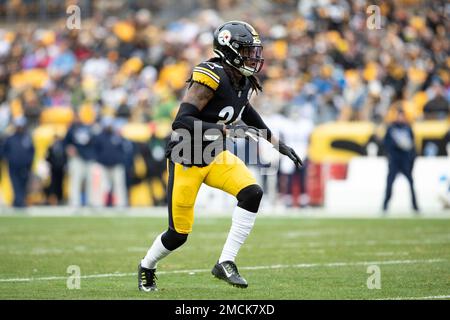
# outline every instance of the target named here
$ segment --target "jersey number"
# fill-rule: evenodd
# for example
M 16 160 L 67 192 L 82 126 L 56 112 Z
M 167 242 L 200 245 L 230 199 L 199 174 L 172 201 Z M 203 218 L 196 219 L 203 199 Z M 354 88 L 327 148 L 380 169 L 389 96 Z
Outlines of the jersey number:
M 224 107 L 219 113 L 219 117 L 222 118 L 216 123 L 220 123 L 225 124 L 229 122 L 232 118 L 234 114 L 234 108 L 231 106 L 226 106 L 228 107 Z
M 219 117 L 222 118 L 216 123 L 226 124 L 233 118 L 234 112 L 234 108 L 231 106 L 226 106 L 228 107 L 224 107 L 219 113 Z M 242 107 L 240 112 L 236 120 L 239 120 L 241 117 L 244 107 Z

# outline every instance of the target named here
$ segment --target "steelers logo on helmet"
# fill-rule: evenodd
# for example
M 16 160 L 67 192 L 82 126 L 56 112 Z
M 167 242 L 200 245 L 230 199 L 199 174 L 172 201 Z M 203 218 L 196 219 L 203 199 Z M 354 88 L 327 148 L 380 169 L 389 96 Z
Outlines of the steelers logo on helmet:
M 230 43 L 231 37 L 232 39 L 231 32 L 228 30 L 223 30 L 219 33 L 218 38 L 218 42 L 222 45 L 228 45 Z

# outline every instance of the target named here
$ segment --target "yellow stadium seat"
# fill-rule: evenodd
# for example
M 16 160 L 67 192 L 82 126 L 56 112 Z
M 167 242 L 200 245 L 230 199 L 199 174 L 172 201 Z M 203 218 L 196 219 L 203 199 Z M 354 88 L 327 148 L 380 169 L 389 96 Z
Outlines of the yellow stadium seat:
M 48 75 L 45 69 L 29 69 L 16 73 L 11 76 L 11 86 L 16 89 L 24 87 L 31 86 L 35 88 L 41 89 L 49 79 Z
M 278 40 L 273 43 L 274 57 L 277 59 L 285 60 L 287 56 L 288 52 L 288 45 L 287 41 L 283 40 Z
M 42 124 L 57 124 L 68 125 L 72 122 L 74 117 L 74 113 L 72 109 L 69 107 L 51 107 L 43 110 L 40 120 Z
M 136 31 L 134 27 L 134 26 L 127 22 L 119 22 L 114 25 L 113 30 L 113 31 L 117 37 L 121 40 L 125 42 L 130 42 L 134 39 Z
M 350 69 L 346 71 L 345 72 L 345 78 L 347 82 L 350 86 L 354 85 L 360 81 L 360 79 L 358 71 L 354 69 Z
M 146 142 L 151 136 L 151 129 L 148 124 L 138 123 L 128 123 L 122 127 L 122 135 L 127 139 L 136 142 Z
M 185 87 L 187 78 L 189 77 L 189 73 L 191 69 L 187 63 L 183 62 L 178 62 L 178 63 L 167 65 L 163 67 L 160 73 L 158 81 L 176 90 L 179 90 Z
M 129 59 L 121 66 L 120 73 L 122 73 L 124 75 L 128 76 L 132 74 L 138 73 L 141 69 L 143 67 L 143 63 L 141 59 L 137 57 L 133 57 Z
M 11 101 L 10 108 L 12 117 L 15 118 L 22 116 L 23 116 L 23 110 L 21 101 L 19 99 L 15 99 Z
M 171 122 L 167 121 L 161 121 L 157 123 L 154 131 L 154 135 L 159 139 L 163 139 L 167 137 L 170 133 L 172 129 L 171 124 Z
M 81 122 L 88 125 L 95 123 L 96 117 L 96 112 L 93 105 L 90 103 L 83 103 L 85 104 L 81 105 L 78 114 L 79 112 L 79 117 Z
M 56 40 L 56 36 L 55 32 L 50 30 L 46 30 L 42 35 L 40 39 L 41 43 L 47 46 L 54 44 Z
M 336 45 L 341 38 L 340 33 L 334 30 L 331 30 L 326 33 L 326 36 L 327 38 L 331 43 Z
M 420 116 L 422 116 L 424 107 L 428 100 L 428 96 L 426 92 L 424 91 L 419 91 L 421 92 L 417 92 L 413 97 L 413 102 L 415 107 L 416 113 Z
M 411 18 L 410 18 L 409 22 L 412 27 L 417 30 L 423 30 L 426 26 L 426 22 L 424 18 L 419 16 L 415 16 Z
M 35 157 L 34 159 L 35 163 L 45 158 L 48 149 L 54 140 L 55 136 L 62 137 L 64 136 L 67 130 L 67 126 L 63 124 L 45 124 L 47 125 L 42 125 L 36 128 L 33 132 L 33 141 L 35 148 Z
M 148 182 L 143 182 L 132 187 L 130 191 L 130 196 L 129 203 L 130 201 L 130 206 L 134 207 L 139 206 L 150 206 L 153 204 L 150 195 L 150 186 Z
M 411 68 L 409 68 L 407 73 L 408 75 L 409 80 L 413 82 L 414 83 L 419 84 L 423 83 L 426 79 L 427 75 L 427 72 L 424 70 L 419 68 L 413 67 Z
M 377 77 L 378 72 L 377 71 L 377 64 L 374 62 L 372 61 L 368 63 L 367 64 L 363 72 L 363 76 L 366 81 L 372 81 L 376 79 Z

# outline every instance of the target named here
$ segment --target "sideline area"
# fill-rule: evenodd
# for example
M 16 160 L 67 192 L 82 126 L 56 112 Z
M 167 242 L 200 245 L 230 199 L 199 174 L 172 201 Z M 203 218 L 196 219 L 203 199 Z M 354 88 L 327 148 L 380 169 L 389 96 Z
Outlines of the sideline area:
M 50 206 L 35 206 L 20 210 L 8 207 L 0 207 L 0 217 L 5 216 L 44 217 L 71 217 L 75 216 L 98 217 L 167 217 L 167 207 L 100 208 L 91 208 L 87 207 L 79 208 L 74 208 L 67 206 L 60 206 L 56 207 Z M 332 210 L 321 208 L 307 208 L 303 209 L 295 208 L 261 208 L 260 216 L 275 218 L 366 218 L 370 219 L 383 218 L 421 219 L 419 218 L 432 219 L 450 219 L 450 210 L 430 211 L 422 212 L 417 216 L 413 212 L 401 211 L 391 211 L 384 215 L 381 211 L 373 208 L 362 209 L 357 211 L 351 210 L 344 211 L 340 210 Z M 208 209 L 202 208 L 196 210 L 195 215 L 201 217 L 231 217 L 231 212 L 226 211 L 214 208 Z

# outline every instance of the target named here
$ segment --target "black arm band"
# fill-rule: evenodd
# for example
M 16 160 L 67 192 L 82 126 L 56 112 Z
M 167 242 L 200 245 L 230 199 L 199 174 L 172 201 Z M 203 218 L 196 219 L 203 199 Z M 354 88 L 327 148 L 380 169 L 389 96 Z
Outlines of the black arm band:
M 266 130 L 267 130 L 267 140 L 270 141 L 272 136 L 272 134 L 270 130 L 264 122 L 261 117 L 254 109 L 249 102 L 247 104 L 243 113 L 242 114 L 241 118 L 244 123 L 250 126 L 256 127 L 257 129 Z
M 172 125 L 172 129 L 175 130 L 181 128 L 188 129 L 186 130 L 193 131 L 195 122 L 200 122 L 202 126 L 202 133 L 209 129 L 216 129 L 223 132 L 223 125 L 221 124 L 206 122 L 199 119 L 200 112 L 196 106 L 189 103 L 183 102 L 180 106 L 179 110 L 175 119 Z

